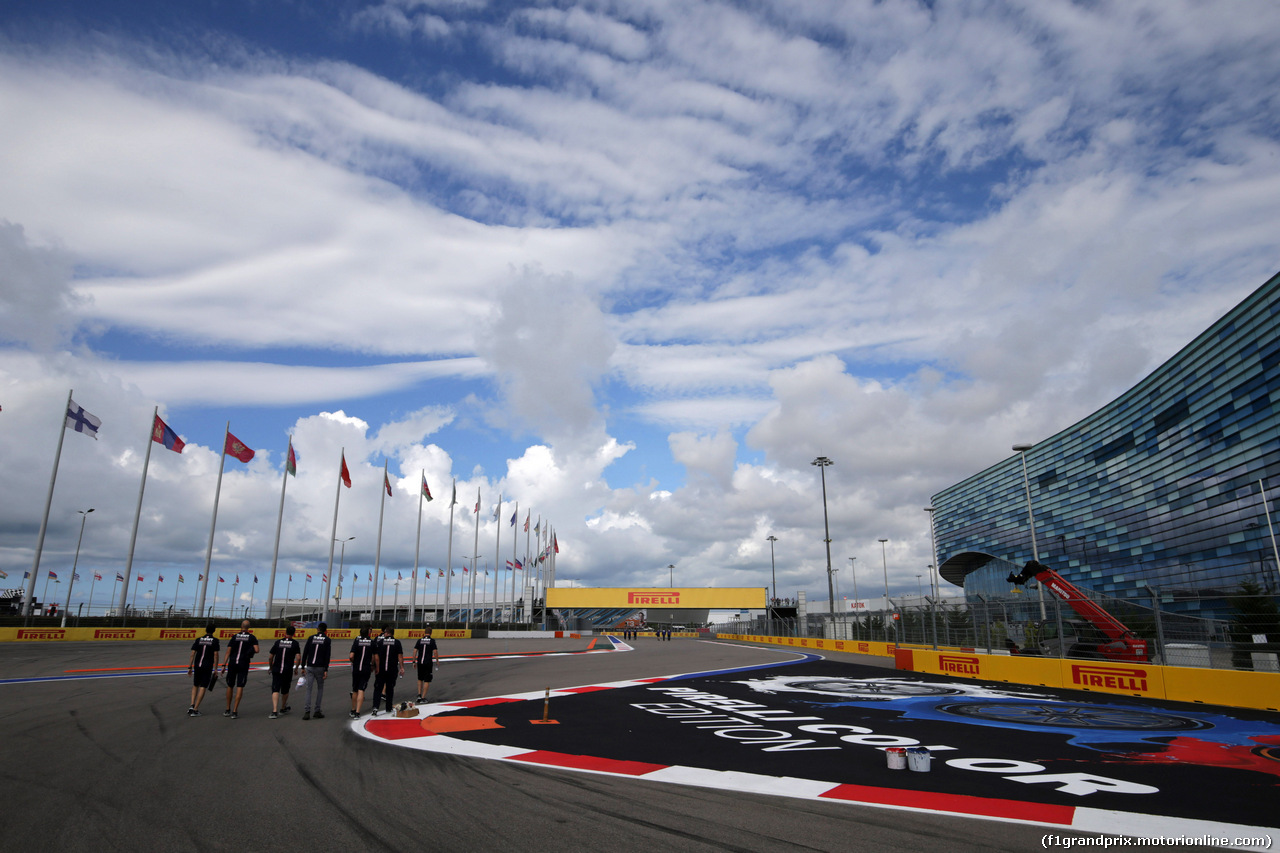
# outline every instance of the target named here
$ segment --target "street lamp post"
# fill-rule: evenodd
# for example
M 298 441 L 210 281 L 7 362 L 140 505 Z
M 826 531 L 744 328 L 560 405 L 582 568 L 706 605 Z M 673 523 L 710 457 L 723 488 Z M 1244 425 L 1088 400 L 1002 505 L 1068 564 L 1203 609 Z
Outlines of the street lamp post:
M 76 571 L 78 564 L 78 557 L 82 542 L 87 514 L 93 512 L 95 508 L 89 508 L 88 510 L 76 511 L 82 515 L 82 524 L 77 543 L 71 576 L 69 580 L 68 591 L 63 610 L 63 615 L 62 624 L 65 628 L 66 622 L 66 613 L 69 608 L 72 591 L 77 576 Z
M 878 539 L 882 546 L 882 563 L 884 574 L 885 598 L 885 607 L 883 619 L 886 639 L 888 643 L 889 630 L 888 632 L 889 615 L 888 611 L 890 606 L 889 595 L 889 589 L 887 575 L 887 563 L 886 548 L 887 538 L 882 538 Z
M 669 588 L 673 588 L 673 573 L 674 567 L 673 563 L 668 565 L 669 573 Z
M 1033 560 L 1038 561 L 1038 550 L 1035 524 L 1026 458 L 1026 452 L 1033 448 L 1031 444 L 1020 443 L 1012 446 L 1012 450 L 1018 452 L 1020 456 L 1024 478 L 1024 488 L 1027 506 L 1031 539 Z M 1041 620 L 1047 619 L 1044 600 L 1043 584 L 1037 583 L 1037 589 Z
M 831 539 L 829 533 L 829 526 L 827 502 L 825 483 L 825 468 L 833 464 L 832 460 L 824 456 L 820 456 L 811 461 L 812 465 L 819 467 L 821 473 L 824 517 L 824 541 L 826 549 L 826 555 L 827 575 L 829 591 L 829 611 L 833 619 L 835 614 L 835 601 L 831 554 Z
M 937 621 L 937 606 L 940 595 L 940 564 L 938 560 L 935 519 L 935 508 L 930 506 L 923 508 L 929 515 L 932 554 L 933 562 L 930 568 L 931 589 L 933 594 L 930 609 L 933 634 L 933 649 L 937 649 L 938 642 Z
M 855 626 L 860 638 L 860 620 L 858 612 L 860 601 L 857 584 L 856 575 L 856 557 L 851 556 L 848 558 L 851 563 L 851 576 L 853 585 L 855 602 L 854 604 Z
M 345 543 L 352 540 L 356 537 L 352 536 L 344 539 L 334 539 L 341 544 L 340 553 L 340 567 L 337 588 L 335 596 L 335 612 L 340 609 L 340 604 L 341 586 L 344 575 L 345 551 Z
M 770 544 L 771 556 L 772 588 L 772 599 L 771 606 L 775 606 L 777 601 L 776 588 L 776 564 L 774 550 L 774 543 L 779 540 L 772 534 L 766 537 Z

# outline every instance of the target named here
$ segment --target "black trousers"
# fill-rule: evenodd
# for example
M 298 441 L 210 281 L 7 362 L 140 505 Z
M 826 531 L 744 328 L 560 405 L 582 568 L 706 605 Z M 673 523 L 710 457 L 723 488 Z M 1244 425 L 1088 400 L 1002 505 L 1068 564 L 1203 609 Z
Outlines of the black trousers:
M 385 707 L 388 712 L 392 711 L 394 690 L 398 676 L 398 672 L 394 670 L 388 673 L 379 671 L 375 675 L 375 682 L 372 707 L 378 709 L 380 700 L 385 691 Z

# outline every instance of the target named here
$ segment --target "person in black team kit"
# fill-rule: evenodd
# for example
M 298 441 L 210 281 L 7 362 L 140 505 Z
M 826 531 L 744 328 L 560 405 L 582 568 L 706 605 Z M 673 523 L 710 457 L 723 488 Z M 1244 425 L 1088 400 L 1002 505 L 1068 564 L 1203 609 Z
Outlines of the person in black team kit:
M 400 641 L 394 637 L 394 629 L 388 624 L 383 624 L 382 634 L 375 643 L 374 659 L 375 683 L 372 714 L 377 715 L 380 701 L 385 693 L 385 708 L 388 714 L 392 711 L 395 684 L 398 677 L 404 675 L 403 649 Z
M 223 661 L 222 669 L 227 685 L 227 706 L 223 713 L 223 717 L 238 718 L 238 708 L 242 698 L 252 657 L 259 652 L 258 638 L 251 632 L 251 622 L 246 619 L 242 623 L 240 632 L 233 636 L 228 645 L 226 655 Z
M 429 626 L 424 631 L 424 636 L 418 639 L 414 647 L 415 658 L 417 666 L 418 694 L 415 700 L 419 703 L 425 702 L 434 669 L 439 664 L 439 651 L 436 642 L 432 637 L 432 630 Z
M 374 652 L 374 642 L 370 637 L 370 627 L 361 626 L 358 637 L 354 640 L 349 654 L 352 670 L 352 708 L 350 712 L 351 719 L 357 719 L 360 715 L 364 695 L 373 666 Z
M 298 673 L 297 657 L 300 651 L 300 645 L 294 637 L 295 629 L 292 624 L 285 628 L 286 636 L 277 640 L 270 649 L 268 662 L 272 680 L 272 709 L 269 719 L 277 719 L 280 713 L 289 711 L 288 697 L 292 684 Z
M 321 622 L 317 627 L 318 633 L 307 639 L 302 655 L 302 664 L 306 681 L 306 700 L 302 720 L 311 719 L 312 697 L 313 687 L 315 691 L 315 719 L 323 719 L 324 715 L 321 709 L 325 683 L 331 655 L 331 643 L 327 633 L 327 623 Z
M 202 716 L 199 707 L 209 687 L 220 649 L 220 641 L 213 635 L 217 627 L 211 623 L 206 626 L 206 635 L 198 639 L 193 643 L 189 660 L 188 674 L 193 676 L 193 683 L 190 706 L 187 713 L 189 717 Z

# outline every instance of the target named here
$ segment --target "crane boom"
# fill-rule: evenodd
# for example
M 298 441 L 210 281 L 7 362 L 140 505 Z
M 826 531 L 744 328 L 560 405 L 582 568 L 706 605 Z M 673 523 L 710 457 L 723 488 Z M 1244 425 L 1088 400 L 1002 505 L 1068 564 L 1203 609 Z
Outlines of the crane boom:
M 1095 602 L 1084 595 L 1082 591 L 1045 564 L 1032 560 L 1027 562 L 1021 572 L 1009 575 L 1007 581 L 1018 586 L 1024 585 L 1033 577 L 1065 602 L 1081 617 L 1104 635 L 1110 642 L 1099 647 L 1098 652 L 1109 658 L 1124 660 L 1147 660 L 1147 641 L 1138 637 L 1127 627 Z

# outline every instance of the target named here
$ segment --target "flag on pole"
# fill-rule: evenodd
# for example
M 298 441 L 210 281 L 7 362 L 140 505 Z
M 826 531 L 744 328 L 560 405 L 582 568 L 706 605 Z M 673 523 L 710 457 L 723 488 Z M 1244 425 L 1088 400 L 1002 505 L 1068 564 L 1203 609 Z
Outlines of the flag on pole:
M 478 514 L 480 510 L 480 495 L 478 490 L 477 502 L 476 503 L 472 514 Z
M 101 425 L 102 421 L 71 400 L 69 403 L 66 416 L 65 427 L 81 433 L 89 435 L 96 440 L 98 430 Z
M 224 448 L 226 454 L 232 456 L 241 462 L 248 463 L 254 458 L 255 452 L 227 431 Z
M 74 572 L 72 580 L 75 581 L 79 581 L 80 579 L 80 575 L 76 572 Z
M 48 574 L 48 578 L 50 579 L 57 580 L 58 578 L 57 574 L 53 571 L 49 571 Z
M 322 582 L 324 583 L 328 583 L 328 578 L 327 573 L 323 573 L 322 576 Z
M 181 584 L 185 583 L 185 579 L 183 575 L 179 574 L 178 578 L 178 582 Z
M 502 500 L 502 496 L 500 494 L 499 502 L 495 506 L 492 514 L 492 518 L 496 520 L 499 519 L 500 508 Z
M 218 576 L 218 580 L 217 581 L 219 584 L 225 582 L 225 578 L 224 580 L 221 576 Z
M 518 559 L 516 559 L 514 564 L 515 570 L 523 570 L 523 566 L 522 562 Z
M 3 579 L 8 577 L 7 573 L 2 570 L 0 570 L 0 579 Z
M 422 496 L 429 502 L 433 500 L 433 498 L 430 492 L 427 482 L 423 476 L 422 483 Z
M 518 510 L 516 510 L 513 514 L 508 525 L 514 527 L 517 521 Z
M 540 533 L 541 524 L 541 520 L 535 524 L 534 531 L 535 535 Z
M 162 583 L 164 582 L 164 578 L 162 575 L 158 576 L 158 583 Z
M 95 581 L 100 581 L 103 579 L 100 573 L 95 571 L 94 576 Z
M 202 573 L 198 574 L 198 581 L 203 581 L 204 577 Z
M 297 467 L 297 460 L 295 451 L 290 440 L 288 448 L 286 464 L 286 473 L 296 477 Z
M 157 415 L 154 420 L 152 436 L 152 440 L 177 453 L 181 453 L 186 444 L 178 436 L 175 431 L 171 428 Z
M 506 564 L 506 565 L 509 571 L 513 571 L 514 569 L 514 565 L 512 561 L 507 559 Z
M 557 536 L 553 532 L 553 543 L 554 553 L 559 554 L 560 550 L 558 546 L 558 540 Z
M 343 483 L 347 488 L 351 488 L 351 478 L 349 470 L 345 461 L 345 452 L 343 452 L 341 462 L 340 477 Z
M 469 573 L 469 569 L 468 568 L 464 566 L 463 569 L 464 573 Z
M 450 506 L 453 506 L 457 504 L 456 483 L 454 483 L 451 501 Z
M 311 582 L 312 578 L 310 573 L 306 573 L 306 578 L 307 582 Z
M 397 573 L 397 581 L 399 581 L 403 580 L 402 574 L 399 570 Z
M 142 575 L 138 575 L 137 580 L 139 582 L 143 582 L 144 580 L 143 576 Z
M 235 584 L 237 584 L 238 585 L 240 583 L 238 573 L 237 573 L 235 577 Z
M 258 576 L 255 573 L 254 577 L 254 581 L 253 581 L 255 584 L 259 582 Z
M 450 569 L 450 577 L 454 577 L 456 576 L 456 572 L 454 569 Z
M 386 491 L 387 496 L 393 496 L 392 490 L 388 475 L 384 471 L 384 487 Z
M 531 513 L 527 513 L 526 520 L 523 526 L 523 531 L 527 533 L 530 528 L 529 526 Z

